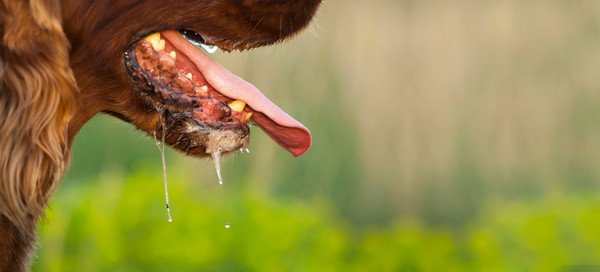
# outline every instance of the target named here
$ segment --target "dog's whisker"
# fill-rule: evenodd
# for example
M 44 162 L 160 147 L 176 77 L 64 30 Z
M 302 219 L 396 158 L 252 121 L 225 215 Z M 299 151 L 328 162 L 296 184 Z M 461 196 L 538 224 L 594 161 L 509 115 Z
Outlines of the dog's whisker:
M 184 134 L 179 134 L 179 136 L 177 140 L 173 145 L 174 146 L 178 146 L 180 144 L 184 137 Z
M 189 151 L 192 147 L 191 146 L 191 140 L 188 140 L 186 146 L 185 153 L 189 153 Z

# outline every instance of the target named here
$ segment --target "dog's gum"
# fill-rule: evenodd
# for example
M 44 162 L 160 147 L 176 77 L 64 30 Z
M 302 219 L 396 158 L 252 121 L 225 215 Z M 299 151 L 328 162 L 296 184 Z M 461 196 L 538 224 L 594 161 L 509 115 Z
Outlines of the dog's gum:
M 246 112 L 244 111 L 245 105 L 244 101 L 230 99 L 224 96 L 212 88 L 209 88 L 202 80 L 198 80 L 190 71 L 178 70 L 176 60 L 172 56 L 175 51 L 167 52 L 163 50 L 158 50 L 153 44 L 152 40 L 145 39 L 138 42 L 135 53 L 139 66 L 150 75 L 153 81 L 162 83 L 155 86 L 154 92 L 163 100 L 174 102 L 183 106 L 190 107 L 193 117 L 201 121 L 216 126 L 226 123 L 237 123 L 246 124 L 248 120 Z M 226 102 L 231 102 L 230 106 Z
M 177 79 L 176 77 L 175 82 L 184 92 L 193 94 L 193 91 L 194 85 L 192 81 L 184 75 L 180 73 L 177 75 Z
M 165 72 L 173 70 L 175 67 L 175 60 L 169 56 L 167 55 L 161 55 L 159 58 L 157 66 L 161 71 L 165 71 Z

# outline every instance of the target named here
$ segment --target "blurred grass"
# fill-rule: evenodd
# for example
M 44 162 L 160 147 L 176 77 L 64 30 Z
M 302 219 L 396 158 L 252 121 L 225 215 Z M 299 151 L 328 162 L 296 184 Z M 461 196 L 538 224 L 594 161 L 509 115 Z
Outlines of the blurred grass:
M 486 211 L 476 218 L 471 218 L 463 229 L 455 230 L 424 225 L 418 218 L 402 218 L 387 227 L 355 228 L 334 214 L 327 200 L 299 201 L 274 200 L 259 190 L 249 188 L 224 192 L 218 188 L 202 191 L 195 182 L 177 183 L 171 190 L 174 223 L 167 223 L 160 183 L 156 178 L 158 171 L 143 171 L 124 177 L 116 173 L 101 178 L 99 185 L 84 185 L 63 190 L 48 215 L 41 234 L 45 239 L 39 249 L 39 259 L 35 261 L 34 271 L 333 271 L 560 271 L 582 269 L 586 271 L 600 268 L 600 235 L 596 229 L 600 224 L 600 197 L 569 197 L 553 195 L 534 202 L 520 201 L 508 205 L 491 201 L 482 209 Z M 224 228 L 225 223 L 232 225 L 229 229 Z
M 599 225 L 600 129 L 600 1 L 530 0 L 478 1 L 472 0 L 327 1 L 309 30 L 289 43 L 250 52 L 214 55 L 220 62 L 261 89 L 267 96 L 313 130 L 314 146 L 306 156 L 295 160 L 254 127 L 250 154 L 228 158 L 224 165 L 225 186 L 218 189 L 211 162 L 188 159 L 169 151 L 168 162 L 176 212 L 176 224 L 166 224 L 162 207 L 159 154 L 153 142 L 127 125 L 105 116 L 97 117 L 83 129 L 74 144 L 74 164 L 59 191 L 48 222 L 44 222 L 38 270 L 75 270 L 119 270 L 245 270 L 385 270 L 559 270 L 590 271 L 598 268 L 599 237 L 592 232 Z M 227 231 L 221 226 L 230 219 L 233 227 Z

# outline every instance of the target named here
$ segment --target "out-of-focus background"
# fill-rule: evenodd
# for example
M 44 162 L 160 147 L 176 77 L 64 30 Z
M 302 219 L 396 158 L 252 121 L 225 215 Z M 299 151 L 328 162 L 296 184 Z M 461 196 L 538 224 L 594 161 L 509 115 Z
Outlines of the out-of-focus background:
M 74 162 L 41 226 L 39 253 L 33 264 L 36 271 L 463 271 L 587 271 L 600 270 L 600 1 L 526 0 L 478 1 L 474 0 L 325 1 L 312 27 L 289 43 L 242 53 L 218 53 L 213 57 L 260 88 L 264 93 L 311 129 L 315 140 L 311 152 L 296 160 L 255 127 L 249 153 L 227 158 L 223 164 L 224 186 L 218 186 L 212 162 L 190 159 L 171 151 L 167 155 L 173 222 L 168 224 L 165 210 L 159 151 L 152 140 L 112 117 L 98 116 L 86 125 L 74 143 Z

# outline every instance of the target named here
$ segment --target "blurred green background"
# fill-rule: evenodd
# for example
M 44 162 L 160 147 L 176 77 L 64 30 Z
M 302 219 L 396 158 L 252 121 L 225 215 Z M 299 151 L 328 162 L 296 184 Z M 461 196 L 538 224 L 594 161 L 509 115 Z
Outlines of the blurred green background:
M 311 29 L 286 44 L 240 53 L 218 53 L 214 57 L 231 70 L 258 86 L 264 93 L 311 129 L 315 143 L 308 154 L 296 160 L 254 127 L 250 153 L 227 158 L 223 164 L 224 186 L 218 186 L 212 162 L 193 160 L 171 151 L 167 152 L 173 222 L 167 223 L 160 167 L 160 155 L 153 141 L 127 124 L 105 116 L 97 116 L 79 133 L 74 145 L 74 162 L 41 226 L 41 238 L 34 271 L 599 271 L 600 263 L 600 1 L 530 0 L 478 1 L 474 0 L 334 1 L 325 1 Z

